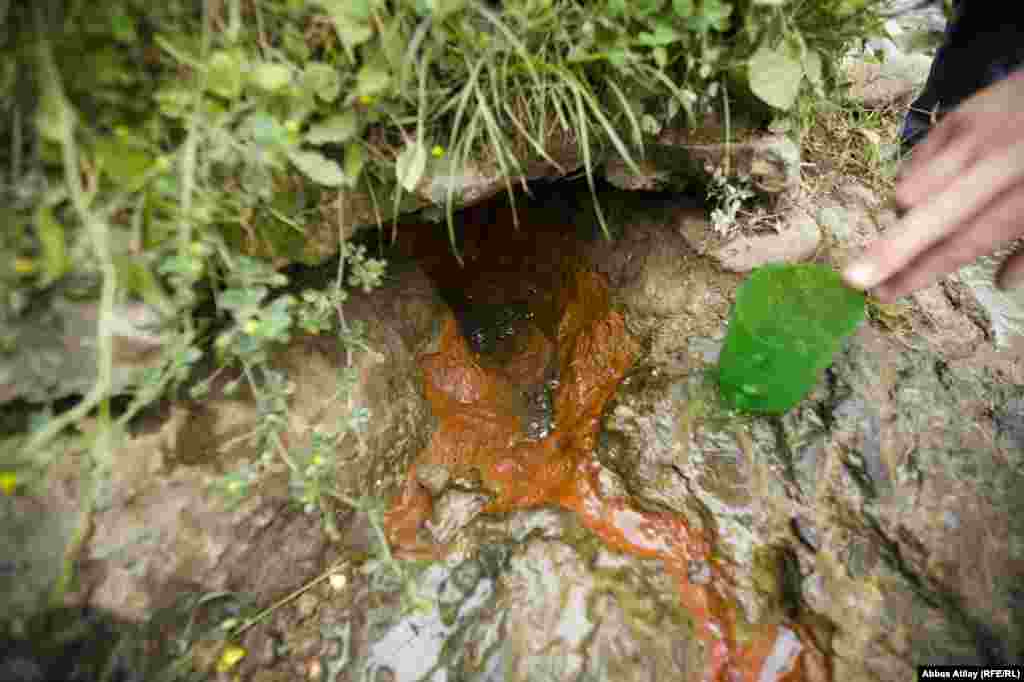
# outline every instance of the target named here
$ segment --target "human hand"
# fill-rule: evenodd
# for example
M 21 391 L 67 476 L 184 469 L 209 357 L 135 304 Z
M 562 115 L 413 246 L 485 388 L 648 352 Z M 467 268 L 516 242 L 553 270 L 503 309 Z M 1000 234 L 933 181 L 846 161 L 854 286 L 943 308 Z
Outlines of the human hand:
M 896 201 L 908 210 L 901 222 L 866 249 L 859 259 L 844 270 L 843 279 L 856 288 L 870 290 L 885 303 L 923 287 L 1024 234 L 1024 69 L 972 96 L 935 126 L 923 144 L 915 151 L 896 188 Z M 1003 290 L 1024 282 L 1024 253 L 1014 254 L 1003 263 L 995 282 Z

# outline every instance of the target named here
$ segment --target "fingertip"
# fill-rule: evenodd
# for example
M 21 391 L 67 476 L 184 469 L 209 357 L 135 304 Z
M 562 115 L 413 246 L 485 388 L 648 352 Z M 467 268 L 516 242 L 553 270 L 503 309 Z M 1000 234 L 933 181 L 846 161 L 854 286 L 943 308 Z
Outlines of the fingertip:
M 867 290 L 877 283 L 879 271 L 878 266 L 869 260 L 861 259 L 851 264 L 844 269 L 841 274 L 842 279 L 850 286 L 856 289 Z
M 899 178 L 894 189 L 893 195 L 896 205 L 903 209 L 907 209 L 911 207 L 916 203 L 918 196 L 913 176 L 908 175 Z

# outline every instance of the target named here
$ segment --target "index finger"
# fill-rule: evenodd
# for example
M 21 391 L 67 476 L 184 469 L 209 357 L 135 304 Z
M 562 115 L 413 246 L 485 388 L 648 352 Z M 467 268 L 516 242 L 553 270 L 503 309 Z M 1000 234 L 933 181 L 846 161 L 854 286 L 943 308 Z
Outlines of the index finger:
M 932 130 L 921 145 L 911 153 L 911 157 L 900 174 L 895 190 L 895 197 L 898 204 L 904 207 L 912 207 L 923 199 L 929 190 L 943 186 L 945 180 L 954 176 L 962 167 L 964 160 L 962 153 L 954 156 L 948 156 L 949 148 L 965 137 L 964 126 L 958 116 L 950 115 Z
M 858 261 L 844 271 L 843 278 L 853 287 L 866 289 L 874 287 L 905 267 L 920 254 L 965 225 L 1000 193 L 1024 180 L 1024 140 L 1006 149 L 989 156 L 974 165 L 966 173 L 961 174 L 936 195 L 931 203 L 918 205 L 907 214 L 898 228 L 870 246 Z

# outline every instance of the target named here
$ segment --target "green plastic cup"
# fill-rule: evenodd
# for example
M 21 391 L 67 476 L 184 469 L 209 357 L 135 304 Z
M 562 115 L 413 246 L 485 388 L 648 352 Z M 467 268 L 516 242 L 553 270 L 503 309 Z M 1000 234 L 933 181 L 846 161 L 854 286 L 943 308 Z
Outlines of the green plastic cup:
M 815 386 L 823 370 L 830 365 L 844 338 L 854 331 L 864 317 L 865 295 L 845 285 L 838 274 L 830 268 L 813 264 L 763 266 L 755 270 L 739 288 L 732 312 L 727 335 L 718 363 L 717 378 L 721 396 L 730 407 L 745 412 L 780 415 L 793 407 Z

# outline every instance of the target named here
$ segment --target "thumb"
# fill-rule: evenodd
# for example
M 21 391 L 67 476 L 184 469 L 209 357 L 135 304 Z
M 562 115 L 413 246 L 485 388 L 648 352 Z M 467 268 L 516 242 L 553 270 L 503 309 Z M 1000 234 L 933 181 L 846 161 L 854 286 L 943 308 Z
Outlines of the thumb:
M 1001 290 L 1010 290 L 1024 285 L 1024 251 L 1019 250 L 1012 254 L 1004 261 L 999 270 L 996 277 L 996 285 Z

